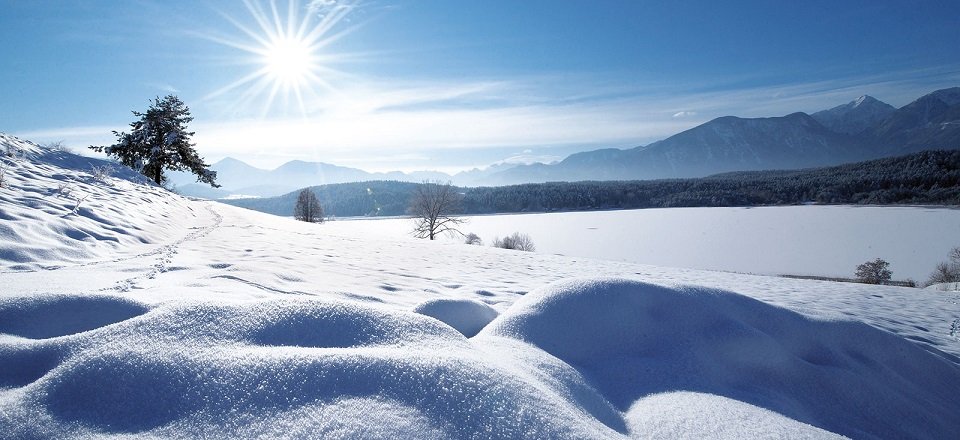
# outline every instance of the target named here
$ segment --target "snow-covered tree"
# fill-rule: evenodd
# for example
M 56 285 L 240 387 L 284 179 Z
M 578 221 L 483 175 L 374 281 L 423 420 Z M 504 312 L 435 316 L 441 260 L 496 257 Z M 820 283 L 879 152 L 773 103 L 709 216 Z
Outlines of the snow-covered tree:
M 130 124 L 131 133 L 113 131 L 117 138 L 117 143 L 109 146 L 91 146 L 90 148 L 116 158 L 123 164 L 141 173 L 160 185 L 164 184 L 167 180 L 163 170 L 190 171 L 197 176 L 197 181 L 219 187 L 215 182 L 217 172 L 209 170 L 209 166 L 197 153 L 190 138 L 196 133 L 187 131 L 186 125 L 193 120 L 188 107 L 175 95 L 168 95 L 161 99 L 157 96 L 145 113 L 135 111 L 131 112 L 139 119 Z
M 303 189 L 299 194 L 294 210 L 294 215 L 295 219 L 307 222 L 323 222 L 323 210 L 319 201 L 311 189 Z

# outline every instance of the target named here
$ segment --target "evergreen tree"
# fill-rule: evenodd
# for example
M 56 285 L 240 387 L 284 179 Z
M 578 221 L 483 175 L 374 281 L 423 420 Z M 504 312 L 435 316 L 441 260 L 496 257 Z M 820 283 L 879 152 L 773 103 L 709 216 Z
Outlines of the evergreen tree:
M 196 133 L 187 131 L 186 124 L 193 120 L 188 107 L 177 97 L 172 94 L 162 98 L 155 98 L 145 113 L 135 111 L 131 112 L 139 119 L 130 124 L 131 133 L 112 131 L 117 137 L 117 143 L 109 146 L 91 146 L 90 148 L 116 158 L 123 164 L 143 174 L 159 185 L 164 184 L 167 180 L 163 170 L 190 171 L 197 176 L 197 181 L 219 187 L 215 182 L 217 172 L 209 170 L 209 165 L 198 155 L 190 138 Z

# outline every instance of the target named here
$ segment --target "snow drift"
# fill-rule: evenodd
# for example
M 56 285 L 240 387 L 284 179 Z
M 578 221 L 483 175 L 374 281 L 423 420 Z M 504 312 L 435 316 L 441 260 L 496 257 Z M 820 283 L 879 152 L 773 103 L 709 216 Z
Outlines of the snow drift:
M 952 436 L 960 425 L 952 415 L 960 412 L 958 367 L 943 357 L 936 356 L 899 337 L 855 321 L 819 321 L 730 292 L 694 287 L 669 287 L 628 280 L 587 280 L 559 283 L 522 298 L 482 332 L 480 336 L 505 336 L 528 342 L 571 365 L 593 381 L 603 396 L 632 419 L 655 409 L 660 402 L 640 400 L 646 396 L 683 390 L 722 396 L 767 409 L 800 421 L 855 438 L 944 438 Z M 930 406 L 930 398 L 942 403 Z
M 382 307 L 332 301 L 272 300 L 245 302 L 185 302 L 151 307 L 120 297 L 11 297 L 0 303 L 0 317 L 44 314 L 53 321 L 69 318 L 81 324 L 37 330 L 35 319 L 5 320 L 0 341 L 1 368 L 0 426 L 14 438 L 141 434 L 169 437 L 344 436 L 601 438 L 661 436 L 738 436 L 748 432 L 796 437 L 831 437 L 829 431 L 856 438 L 949 438 L 959 427 L 960 370 L 956 365 L 901 338 L 858 322 L 816 320 L 733 293 L 701 288 L 663 286 L 628 280 L 590 279 L 558 283 L 528 294 L 472 339 L 433 318 Z M 70 307 L 85 302 L 99 307 Z

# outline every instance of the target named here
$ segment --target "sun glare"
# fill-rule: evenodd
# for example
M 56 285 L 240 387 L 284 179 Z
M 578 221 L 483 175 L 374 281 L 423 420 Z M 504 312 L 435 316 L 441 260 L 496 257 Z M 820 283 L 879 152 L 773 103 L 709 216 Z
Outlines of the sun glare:
M 327 78 L 342 74 L 329 66 L 339 58 L 326 50 L 330 44 L 353 30 L 356 26 L 333 32 L 354 7 L 351 1 L 315 1 L 304 7 L 298 0 L 288 1 L 284 12 L 275 0 L 244 0 L 244 4 L 256 26 L 252 26 L 225 13 L 220 14 L 247 37 L 238 39 L 207 35 L 202 36 L 218 43 L 247 52 L 253 56 L 243 60 L 255 67 L 253 72 L 207 95 L 206 100 L 227 96 L 236 96 L 236 108 L 241 111 L 259 102 L 261 118 L 272 112 L 289 113 L 293 107 L 305 117 L 322 90 L 334 90 Z
M 271 76 L 285 86 L 296 86 L 303 83 L 307 80 L 312 69 L 312 50 L 305 42 L 292 38 L 282 38 L 270 43 L 265 49 L 266 54 L 264 58 L 264 62 Z

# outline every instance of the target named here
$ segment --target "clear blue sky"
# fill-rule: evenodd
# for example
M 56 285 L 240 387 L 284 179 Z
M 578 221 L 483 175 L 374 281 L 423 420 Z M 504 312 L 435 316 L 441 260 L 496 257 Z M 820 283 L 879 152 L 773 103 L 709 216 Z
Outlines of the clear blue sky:
M 934 89 L 960 85 L 960 1 L 537 1 L 275 1 L 180 1 L 0 0 L 0 60 L 0 130 L 38 141 L 62 140 L 76 148 L 113 141 L 112 129 L 124 129 L 132 119 L 131 110 L 144 110 L 151 98 L 174 92 L 192 108 L 198 149 L 209 161 L 231 156 L 267 168 L 292 159 L 317 160 L 368 169 L 456 169 L 507 160 L 552 160 L 583 149 L 635 146 L 648 143 L 719 116 L 777 116 L 797 111 L 812 112 L 844 103 L 866 93 L 898 107 Z M 289 28 L 301 28 L 301 37 L 275 37 Z

